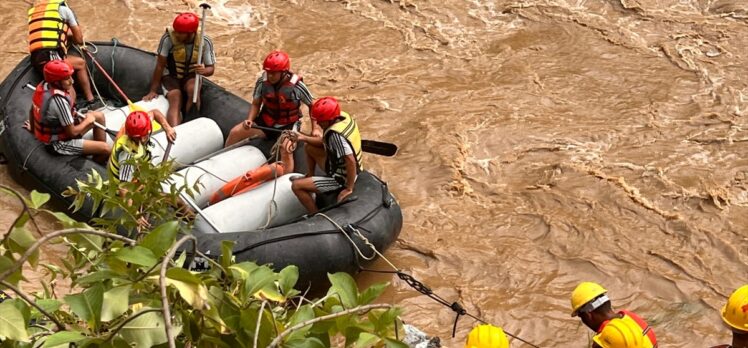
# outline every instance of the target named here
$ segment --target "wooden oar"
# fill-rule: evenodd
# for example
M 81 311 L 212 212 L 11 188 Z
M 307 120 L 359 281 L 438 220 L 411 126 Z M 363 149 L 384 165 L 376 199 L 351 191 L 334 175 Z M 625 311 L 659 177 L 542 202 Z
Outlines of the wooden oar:
M 390 143 L 372 140 L 362 140 L 362 151 L 388 157 L 394 156 L 397 153 L 398 149 L 397 145 Z M 252 127 L 260 130 L 274 132 L 279 133 L 283 131 L 283 129 L 279 129 L 267 127 L 259 126 L 253 124 Z

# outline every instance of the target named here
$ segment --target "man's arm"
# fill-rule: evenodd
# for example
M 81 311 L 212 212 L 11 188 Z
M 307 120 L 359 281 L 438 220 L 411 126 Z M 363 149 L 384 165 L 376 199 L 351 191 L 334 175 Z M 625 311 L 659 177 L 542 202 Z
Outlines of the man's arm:
M 158 109 L 154 109 L 149 112 L 155 121 L 159 123 L 163 128 L 166 133 L 168 138 L 170 142 L 174 142 L 176 139 L 176 134 L 175 130 L 171 127 L 163 114 Z
M 151 83 L 149 89 L 149 94 L 157 94 L 159 85 L 160 86 L 163 73 L 165 67 L 167 63 L 167 57 L 159 55 L 157 57 L 157 63 L 152 76 Z

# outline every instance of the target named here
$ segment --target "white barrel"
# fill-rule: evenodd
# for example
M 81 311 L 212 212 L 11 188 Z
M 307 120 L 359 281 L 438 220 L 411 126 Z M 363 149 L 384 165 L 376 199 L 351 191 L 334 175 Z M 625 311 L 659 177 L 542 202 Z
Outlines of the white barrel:
M 190 188 L 198 181 L 201 185 L 200 191 L 195 196 L 194 202 L 200 207 L 206 207 L 212 194 L 220 188 L 227 182 L 247 172 L 264 164 L 266 160 L 261 150 L 253 146 L 242 146 L 215 156 L 203 161 L 197 163 L 193 166 L 183 169 L 177 172 L 181 177 L 173 174 L 172 181 L 179 186 L 184 184 Z
M 222 132 L 216 122 L 209 118 L 201 117 L 174 127 L 177 134 L 177 138 L 170 151 L 169 158 L 183 164 L 189 164 L 200 158 L 223 148 L 224 141 Z M 160 164 L 163 160 L 163 156 L 168 143 L 165 132 L 160 132 L 151 136 L 151 151 L 153 164 Z
M 123 106 L 123 107 L 112 109 L 104 108 L 98 109 L 104 113 L 106 121 L 106 127 L 115 131 L 119 131 L 124 124 L 127 116 L 130 111 L 129 106 Z M 164 96 L 160 95 L 156 98 L 147 102 L 142 100 L 134 103 L 136 105 L 142 107 L 144 110 L 149 111 L 155 109 L 161 111 L 165 116 L 169 106 L 168 100 Z M 93 130 L 89 130 L 82 138 L 89 140 L 93 139 Z M 109 136 L 107 136 L 107 141 L 109 144 L 113 144 L 113 139 Z
M 280 177 L 276 180 L 269 181 L 252 190 L 222 201 L 203 210 L 203 215 L 198 215 L 194 223 L 195 227 L 203 231 L 214 231 L 206 219 L 213 223 L 220 232 L 230 232 L 253 231 L 266 225 L 271 206 L 271 200 L 273 196 L 274 187 L 276 183 L 274 200 L 278 207 L 272 207 L 274 214 L 268 227 L 278 226 L 287 223 L 300 216 L 307 214 L 306 210 L 292 191 L 290 178 L 302 175 L 297 173 L 292 173 Z

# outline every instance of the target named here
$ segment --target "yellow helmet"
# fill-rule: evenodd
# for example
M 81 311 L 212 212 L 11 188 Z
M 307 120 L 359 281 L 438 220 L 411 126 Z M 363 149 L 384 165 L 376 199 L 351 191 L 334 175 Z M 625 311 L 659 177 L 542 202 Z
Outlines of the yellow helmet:
M 733 328 L 744 332 L 748 332 L 748 285 L 744 285 L 733 292 L 729 298 L 725 306 L 722 308 L 721 315 L 724 322 Z
M 579 309 L 591 301 L 607 292 L 602 286 L 596 283 L 592 282 L 582 282 L 576 287 L 572 293 L 571 298 L 571 304 L 572 310 L 571 315 L 576 316 Z
M 469 335 L 466 343 L 465 348 L 508 348 L 509 344 L 508 340 L 504 332 L 501 328 L 490 325 L 479 325 L 472 330 Z
M 616 318 L 611 320 L 606 324 L 601 332 L 593 337 L 593 341 L 603 348 L 643 348 L 643 338 L 644 336 L 640 327 L 634 327 L 635 323 Z

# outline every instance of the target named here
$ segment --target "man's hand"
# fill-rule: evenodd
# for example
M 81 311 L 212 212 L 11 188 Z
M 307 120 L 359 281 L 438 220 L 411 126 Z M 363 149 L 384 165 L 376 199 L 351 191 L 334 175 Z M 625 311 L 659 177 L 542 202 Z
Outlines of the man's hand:
M 30 132 L 32 131 L 30 122 L 28 121 L 30 120 L 26 120 L 25 122 L 24 120 L 24 123 L 22 127 Z
M 85 121 L 83 121 L 87 123 L 87 125 L 92 125 L 95 123 L 96 119 L 96 118 L 93 112 L 90 112 L 85 115 Z
M 337 201 L 340 202 L 342 201 L 352 193 L 352 190 L 348 188 L 345 188 L 339 193 Z
M 207 70 L 204 64 L 194 64 L 190 67 L 193 68 L 197 74 L 204 75 L 207 71 Z
M 167 137 L 168 141 L 172 143 L 176 140 L 176 136 L 177 136 L 176 132 L 173 127 L 169 126 L 170 125 L 165 125 L 164 127 Z
M 254 122 L 248 119 L 242 123 L 243 128 L 246 130 L 248 130 L 252 128 L 253 123 Z
M 149 93 L 145 95 L 142 99 L 145 101 L 150 101 L 158 96 L 157 92 L 151 91 Z

